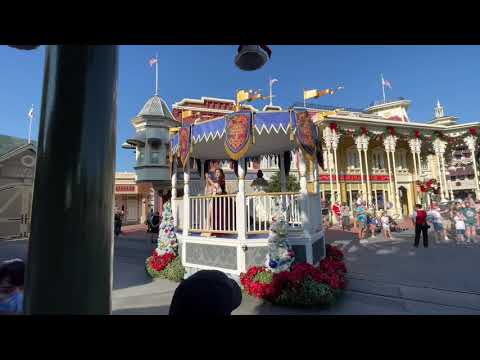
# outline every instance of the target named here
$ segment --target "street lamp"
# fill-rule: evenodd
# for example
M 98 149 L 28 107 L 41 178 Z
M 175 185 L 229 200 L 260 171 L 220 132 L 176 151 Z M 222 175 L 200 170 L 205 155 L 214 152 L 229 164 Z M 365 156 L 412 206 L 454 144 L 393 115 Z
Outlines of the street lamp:
M 268 60 L 271 56 L 271 52 L 270 48 L 266 45 L 240 45 L 238 48 L 238 53 L 235 58 L 235 63 L 238 68 L 245 71 L 253 71 L 261 68 Z

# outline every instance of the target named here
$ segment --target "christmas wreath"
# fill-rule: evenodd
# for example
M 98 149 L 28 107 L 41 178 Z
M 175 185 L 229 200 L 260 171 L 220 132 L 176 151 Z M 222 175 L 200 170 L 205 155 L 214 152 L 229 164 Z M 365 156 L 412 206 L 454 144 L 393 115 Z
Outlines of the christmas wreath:
M 247 272 L 240 275 L 240 281 L 246 293 L 250 295 L 270 302 L 275 304 L 299 307 L 322 306 L 329 306 L 333 304 L 345 288 L 346 282 L 345 275 L 347 271 L 346 267 L 343 261 L 343 255 L 342 251 L 332 245 L 327 245 L 326 250 L 326 257 L 316 266 L 303 262 L 292 265 L 289 271 L 287 270 L 275 273 L 265 266 L 259 267 L 255 266 L 250 268 Z

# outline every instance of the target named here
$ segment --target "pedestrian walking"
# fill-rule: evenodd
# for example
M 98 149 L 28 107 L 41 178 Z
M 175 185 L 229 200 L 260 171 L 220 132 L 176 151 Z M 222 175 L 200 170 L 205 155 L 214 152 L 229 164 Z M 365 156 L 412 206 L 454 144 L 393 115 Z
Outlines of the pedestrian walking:
M 432 223 L 435 235 L 436 240 L 435 241 L 437 244 L 441 242 L 441 239 L 448 243 L 449 239 L 447 236 L 446 231 L 443 222 L 443 218 L 441 214 L 437 203 L 432 203 L 431 210 L 427 214 L 427 221 Z
M 357 207 L 356 211 L 357 215 L 358 233 L 359 240 L 361 244 L 366 243 L 365 237 L 367 229 L 367 215 L 365 210 L 363 206 L 362 205 L 358 207 Z
M 476 232 L 477 218 L 477 214 L 476 209 L 472 206 L 470 201 L 465 202 L 465 208 L 463 209 L 463 213 L 466 229 L 466 242 L 469 243 L 476 242 Z
M 367 223 L 369 227 L 371 234 L 371 238 L 375 238 L 375 236 L 377 225 L 378 223 L 374 213 L 369 213 L 367 216 Z
M 350 230 L 350 210 L 346 203 L 342 203 L 341 213 L 342 219 L 342 230 Z
M 415 235 L 414 246 L 417 247 L 419 246 L 420 234 L 422 234 L 423 241 L 423 245 L 426 249 L 428 246 L 428 230 L 429 226 L 427 223 L 427 212 L 423 209 L 421 204 L 416 204 L 415 217 Z

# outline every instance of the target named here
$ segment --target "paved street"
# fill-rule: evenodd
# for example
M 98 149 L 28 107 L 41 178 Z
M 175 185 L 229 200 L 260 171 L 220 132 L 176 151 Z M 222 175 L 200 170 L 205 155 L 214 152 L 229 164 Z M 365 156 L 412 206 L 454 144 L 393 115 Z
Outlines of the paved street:
M 334 308 L 326 310 L 303 310 L 282 308 L 264 304 L 245 295 L 241 306 L 233 314 L 242 315 L 314 314 L 325 315 L 344 315 L 423 314 L 480 314 L 480 279 L 475 272 L 480 254 L 480 245 L 457 248 L 450 244 L 431 244 L 430 248 L 413 248 L 411 231 L 395 234 L 396 240 L 386 241 L 379 238 L 361 246 L 352 233 L 329 229 L 327 236 L 328 240 L 345 250 L 347 266 L 349 271 L 349 286 L 344 296 Z M 113 314 L 167 314 L 169 306 L 176 284 L 165 280 L 151 280 L 145 271 L 144 262 L 154 247 L 140 227 L 129 230 L 118 238 L 115 244 L 113 302 Z M 14 241 L 0 241 L 0 260 L 15 257 L 26 258 L 26 240 L 16 240 Z

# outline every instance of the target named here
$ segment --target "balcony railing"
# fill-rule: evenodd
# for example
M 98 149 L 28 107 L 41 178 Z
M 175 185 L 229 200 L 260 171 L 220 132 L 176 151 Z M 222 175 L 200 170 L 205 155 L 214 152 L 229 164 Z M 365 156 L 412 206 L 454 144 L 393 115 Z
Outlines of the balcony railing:
M 196 232 L 223 233 L 237 233 L 236 214 L 236 195 L 229 194 L 227 195 L 220 195 L 194 196 L 190 197 L 190 232 Z
M 268 193 L 250 194 L 246 196 L 247 228 L 247 233 L 253 234 L 256 233 L 267 233 L 269 230 L 272 217 L 276 204 L 282 204 L 287 210 L 287 222 L 292 229 L 296 229 L 301 228 L 301 221 L 300 194 L 295 192 L 285 192 L 283 193 Z

